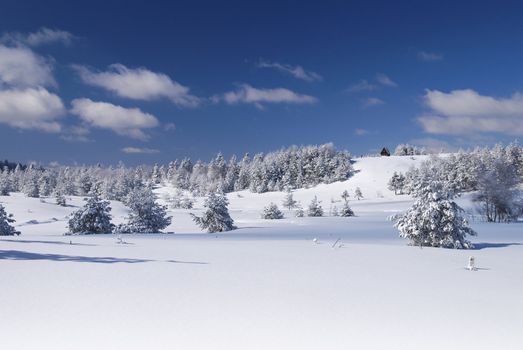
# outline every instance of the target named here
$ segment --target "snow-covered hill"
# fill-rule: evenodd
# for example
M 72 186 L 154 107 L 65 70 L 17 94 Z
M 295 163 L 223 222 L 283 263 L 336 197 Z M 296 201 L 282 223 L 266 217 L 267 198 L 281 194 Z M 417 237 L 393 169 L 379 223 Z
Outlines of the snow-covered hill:
M 2 348 L 15 349 L 221 349 L 521 349 L 523 320 L 523 232 L 519 224 L 501 224 L 471 223 L 480 236 L 474 239 L 478 249 L 470 251 L 412 247 L 400 238 L 387 217 L 408 207 L 413 201 L 407 196 L 396 196 L 386 188 L 393 171 L 405 171 L 423 161 L 425 156 L 356 159 L 354 166 L 358 171 L 350 180 L 295 191 L 294 196 L 305 208 L 315 195 L 320 199 L 326 212 L 338 201 L 343 190 L 349 190 L 356 217 L 295 218 L 288 210 L 284 220 L 263 220 L 259 217 L 263 207 L 272 201 L 280 205 L 285 193 L 254 194 L 247 191 L 229 194 L 231 214 L 240 229 L 217 235 L 202 234 L 190 219 L 189 212 L 201 212 L 202 198 L 198 199 L 194 210 L 170 210 L 174 222 L 166 231 L 177 232 L 172 235 L 131 235 L 123 237 L 126 244 L 118 244 L 115 235 L 85 236 L 64 236 L 67 216 L 84 202 L 79 197 L 69 198 L 70 207 L 58 207 L 52 199 L 34 199 L 18 194 L 0 198 L 9 213 L 13 213 L 22 236 L 0 238 L 0 279 L 2 287 L 0 329 Z M 112 202 L 114 222 L 120 223 L 128 212 L 120 202 Z M 480 270 L 473 272 L 464 269 L 470 255 L 475 256 Z M 175 190 L 168 186 L 156 189 L 160 199 Z M 365 197 L 359 201 L 352 196 L 358 186 Z

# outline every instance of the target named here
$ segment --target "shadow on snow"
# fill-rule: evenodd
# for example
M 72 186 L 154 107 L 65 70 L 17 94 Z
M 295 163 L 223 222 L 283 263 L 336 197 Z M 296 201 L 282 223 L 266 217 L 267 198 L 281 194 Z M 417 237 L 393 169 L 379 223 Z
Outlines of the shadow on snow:
M 479 250 L 491 248 L 502 248 L 506 247 L 513 246 L 523 245 L 522 243 L 512 242 L 514 243 L 493 243 L 482 242 L 478 243 L 474 243 L 474 247 L 473 250 Z

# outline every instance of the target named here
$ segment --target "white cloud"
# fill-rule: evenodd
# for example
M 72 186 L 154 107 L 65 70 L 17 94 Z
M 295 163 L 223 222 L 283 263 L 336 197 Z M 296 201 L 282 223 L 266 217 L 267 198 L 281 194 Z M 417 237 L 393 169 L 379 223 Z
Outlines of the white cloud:
M 162 98 L 167 98 L 177 105 L 184 107 L 194 107 L 201 103 L 199 98 L 191 94 L 189 88 L 180 84 L 164 74 L 153 72 L 144 68 L 130 69 L 121 64 L 112 64 L 105 72 L 96 72 L 84 66 L 74 65 L 73 68 L 77 71 L 81 78 L 86 84 L 102 88 L 112 92 L 121 97 L 140 100 L 154 100 Z
M 274 62 L 260 61 L 257 65 L 257 67 L 262 68 L 272 68 L 284 73 L 292 76 L 295 78 L 310 82 L 317 81 L 322 81 L 324 77 L 314 72 L 305 70 L 302 66 L 299 65 L 295 66 Z
M 418 139 L 414 139 L 409 141 L 409 143 L 422 147 L 429 153 L 455 152 L 458 149 L 445 141 L 433 138 L 420 138 Z
M 166 123 L 164 126 L 164 130 L 167 131 L 172 131 L 176 130 L 176 126 L 174 122 L 173 124 L 172 122 L 170 123 Z
M 376 75 L 376 79 L 381 85 L 389 87 L 397 87 L 398 85 L 397 83 L 390 79 L 387 75 L 380 73 L 379 73 Z
M 131 147 L 126 147 L 121 149 L 123 153 L 132 154 L 152 154 L 159 153 L 160 151 L 156 149 L 145 148 Z
M 86 98 L 72 100 L 72 106 L 71 113 L 78 116 L 86 123 L 95 127 L 109 129 L 120 135 L 146 141 L 150 137 L 141 129 L 146 129 L 153 128 L 159 125 L 157 118 L 150 114 L 143 112 L 137 108 L 126 108 L 106 102 L 96 102 Z
M 465 90 L 456 90 L 446 93 L 435 90 L 427 90 L 424 99 L 426 106 L 430 109 L 428 113 L 418 118 L 418 120 L 426 132 L 436 134 L 470 135 L 477 133 L 487 133 L 492 132 L 513 135 L 523 135 L 523 94 L 517 93 L 508 98 L 499 98 L 481 95 L 473 90 L 467 89 Z
M 421 51 L 419 52 L 418 53 L 418 59 L 423 60 L 421 61 L 431 62 L 438 61 L 443 59 L 443 55 L 437 53 Z
M 36 54 L 28 48 L 22 47 L 11 47 L 0 45 L 0 86 L 5 85 L 20 87 L 53 86 L 56 84 L 52 75 L 52 65 L 42 57 Z
M 65 109 L 61 100 L 58 96 L 49 92 L 43 88 L 28 88 L 26 89 L 10 89 L 0 91 L 0 122 L 16 128 L 25 129 L 36 129 L 48 132 L 60 132 L 62 126 L 55 120 L 65 114 Z
M 346 90 L 349 92 L 354 92 L 369 91 L 373 91 L 379 88 L 375 85 L 370 83 L 366 80 L 362 80 L 357 83 L 351 86 Z
M 312 104 L 318 101 L 316 97 L 297 93 L 285 88 L 261 89 L 255 88 L 247 84 L 241 84 L 237 90 L 228 92 L 218 96 L 214 96 L 212 99 L 214 102 L 223 101 L 229 104 L 233 104 L 244 103 L 253 104 L 261 108 L 264 103 L 279 103 L 302 104 Z
M 358 129 L 355 129 L 354 134 L 358 136 L 363 136 L 369 134 L 369 131 L 365 129 L 360 128 L 356 128 Z
M 42 27 L 38 31 L 31 33 L 27 34 L 23 34 L 18 32 L 11 33 L 7 33 L 3 35 L 0 41 L 4 42 L 8 42 L 18 44 L 24 44 L 30 46 L 39 46 L 47 44 L 57 43 L 61 43 L 65 45 L 69 45 L 75 37 L 74 35 L 66 31 L 61 30 Z
M 366 98 L 363 102 L 364 107 L 369 107 L 381 105 L 385 103 L 384 101 L 378 98 L 372 97 Z

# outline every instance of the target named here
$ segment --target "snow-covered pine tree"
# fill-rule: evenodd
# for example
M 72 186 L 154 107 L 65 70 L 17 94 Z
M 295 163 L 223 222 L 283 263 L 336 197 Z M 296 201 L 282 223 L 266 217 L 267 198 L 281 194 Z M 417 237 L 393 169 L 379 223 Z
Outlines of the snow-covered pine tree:
M 288 208 L 286 209 L 291 210 L 296 207 L 298 201 L 294 200 L 293 195 L 291 191 L 287 191 L 287 192 L 282 203 L 283 207 Z
M 262 219 L 272 219 L 270 220 L 277 219 L 283 219 L 284 217 L 283 213 L 280 211 L 277 205 L 271 202 L 268 206 L 265 207 L 263 212 L 262 215 Z
M 448 186 L 437 180 L 432 180 L 418 184 L 416 190 L 413 194 L 416 200 L 412 207 L 405 213 L 392 217 L 396 221 L 395 226 L 400 232 L 400 237 L 409 239 L 412 245 L 464 249 L 473 248 L 472 243 L 465 239 L 467 235 L 473 236 L 477 234 L 469 227 L 467 221 L 462 214 L 464 210 L 453 201 L 453 192 L 448 190 Z
M 117 232 L 126 233 L 158 233 L 169 225 L 171 224 L 171 217 L 166 214 L 167 207 L 158 204 L 151 189 L 147 187 L 133 189 L 127 196 L 125 203 L 131 210 L 126 223 L 117 227 Z
M 339 213 L 338 208 L 335 206 L 333 206 L 331 210 L 331 215 L 335 217 L 340 216 Z
M 356 187 L 355 192 L 355 196 L 357 199 L 358 200 L 362 199 L 363 197 L 363 195 L 361 189 L 358 187 Z
M 204 230 L 206 230 L 210 233 L 228 231 L 235 229 L 234 222 L 230 216 L 228 210 L 228 200 L 225 195 L 218 193 L 211 192 L 205 200 L 204 205 L 207 209 L 201 218 L 191 213 L 194 222 Z
M 318 201 L 316 195 L 311 202 L 308 207 L 307 214 L 308 216 L 313 217 L 320 217 L 324 215 L 324 212 L 322 206 L 319 204 L 322 202 Z
M 304 217 L 305 213 L 301 204 L 299 203 L 298 202 L 295 208 L 296 208 L 295 215 L 295 217 Z
M 11 190 L 11 184 L 9 171 L 7 167 L 6 166 L 4 170 L 0 172 L 0 196 L 8 196 Z
M 111 222 L 111 218 L 110 210 L 111 212 L 110 202 L 102 200 L 96 196 L 86 198 L 86 204 L 81 208 L 74 212 L 68 223 L 69 232 L 73 234 L 91 234 L 112 233 L 114 226 Z
M 12 223 L 16 221 L 12 218 L 12 214 L 7 214 L 3 205 L 0 204 L 0 236 L 20 235 L 19 234 L 21 233 L 15 229 L 11 224 Z
M 62 192 L 56 192 L 55 196 L 56 202 L 57 205 L 65 207 L 67 205 L 66 203 L 66 199 Z
M 345 189 L 341 195 L 341 197 L 344 201 L 348 201 L 348 200 L 350 196 L 349 192 L 346 190 Z
M 350 208 L 349 203 L 348 201 L 345 201 L 344 204 L 339 213 L 340 216 L 344 217 L 348 217 L 353 216 L 355 215 L 352 209 Z

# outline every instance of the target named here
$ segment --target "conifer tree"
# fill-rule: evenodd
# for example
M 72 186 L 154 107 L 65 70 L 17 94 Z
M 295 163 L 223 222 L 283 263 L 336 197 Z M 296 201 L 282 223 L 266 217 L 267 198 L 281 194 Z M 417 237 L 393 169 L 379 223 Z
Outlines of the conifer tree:
M 222 193 L 210 193 L 205 200 L 204 205 L 207 209 L 201 218 L 191 213 L 191 215 L 194 221 L 201 229 L 206 230 L 210 233 L 228 231 L 235 229 L 234 222 L 230 216 L 228 210 L 228 199 Z
M 271 202 L 268 206 L 264 208 L 264 210 L 262 214 L 262 219 L 271 219 L 269 220 L 278 219 L 283 219 L 284 217 L 283 213 L 280 211 L 277 205 Z
M 322 202 L 318 201 L 318 200 L 316 196 L 315 196 L 309 205 L 307 212 L 307 215 L 311 217 L 320 217 L 324 215 L 324 212 L 322 206 L 319 204 Z
M 114 226 L 111 222 L 111 217 L 110 213 L 111 209 L 109 202 L 102 200 L 96 196 L 86 198 L 86 204 L 81 208 L 74 212 L 68 223 L 69 232 L 75 234 L 91 234 L 112 233 Z
M 0 204 L 0 236 L 5 236 L 18 235 L 21 233 L 15 229 L 11 224 L 15 222 L 16 221 L 12 218 L 12 214 L 7 214 L 3 205 Z

